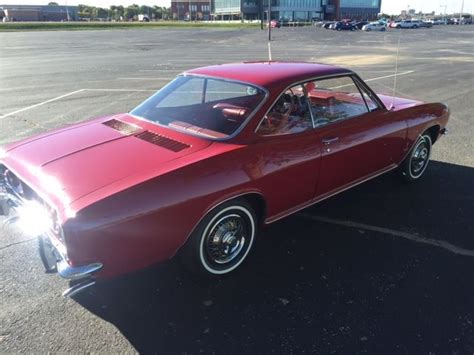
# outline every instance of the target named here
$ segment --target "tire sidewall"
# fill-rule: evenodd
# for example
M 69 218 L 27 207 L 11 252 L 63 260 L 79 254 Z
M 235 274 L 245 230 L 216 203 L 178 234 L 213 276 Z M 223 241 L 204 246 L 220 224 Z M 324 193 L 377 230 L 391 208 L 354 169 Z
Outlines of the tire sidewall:
M 192 233 L 190 238 L 184 248 L 188 250 L 181 256 L 185 257 L 184 263 L 191 272 L 205 276 L 216 276 L 225 275 L 235 270 L 247 259 L 249 254 L 253 248 L 257 234 L 258 228 L 258 224 L 256 215 L 251 205 L 244 200 L 232 200 L 221 204 L 209 212 L 198 225 Z M 237 262 L 230 262 L 230 266 L 224 269 L 216 268 L 209 262 L 205 255 L 204 245 L 207 235 L 216 222 L 227 214 L 237 214 L 247 219 L 248 226 L 251 232 L 244 250 L 240 251 L 243 253 L 236 256 Z
M 432 146 L 432 142 L 431 137 L 427 134 L 423 134 L 416 142 L 407 158 L 407 161 L 405 165 L 404 174 L 408 179 L 412 181 L 417 180 L 423 176 L 429 164 L 429 163 L 431 156 Z M 412 159 L 417 147 L 423 142 L 428 142 L 429 147 L 428 154 L 428 158 L 424 166 L 419 174 L 415 176 L 415 175 L 412 174 L 411 164 L 412 166 Z

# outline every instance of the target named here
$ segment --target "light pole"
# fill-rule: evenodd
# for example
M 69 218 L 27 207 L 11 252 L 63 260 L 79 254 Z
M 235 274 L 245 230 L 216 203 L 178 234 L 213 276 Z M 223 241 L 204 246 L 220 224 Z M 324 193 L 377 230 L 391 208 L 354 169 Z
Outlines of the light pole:
M 445 21 L 446 13 L 446 11 L 447 5 L 440 5 L 441 8 L 444 8 L 443 17 L 443 22 Z
M 66 0 L 65 4 L 66 8 L 67 22 L 71 21 L 70 20 L 69 12 L 68 9 L 67 0 Z
M 271 0 L 268 0 L 268 41 L 271 41 Z
M 461 11 L 460 10 L 459 21 L 459 25 L 463 24 L 462 23 L 462 16 L 464 5 L 464 0 L 462 0 Z

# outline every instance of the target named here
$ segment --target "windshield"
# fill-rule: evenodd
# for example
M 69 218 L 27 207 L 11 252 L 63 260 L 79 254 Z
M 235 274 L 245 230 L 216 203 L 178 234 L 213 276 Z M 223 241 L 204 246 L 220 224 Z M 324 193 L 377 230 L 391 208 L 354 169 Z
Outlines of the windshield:
M 236 132 L 263 99 L 266 95 L 263 90 L 252 85 L 211 78 L 192 76 L 179 76 L 174 80 L 140 105 L 131 112 L 131 114 L 168 127 L 185 132 L 212 138 L 225 138 Z

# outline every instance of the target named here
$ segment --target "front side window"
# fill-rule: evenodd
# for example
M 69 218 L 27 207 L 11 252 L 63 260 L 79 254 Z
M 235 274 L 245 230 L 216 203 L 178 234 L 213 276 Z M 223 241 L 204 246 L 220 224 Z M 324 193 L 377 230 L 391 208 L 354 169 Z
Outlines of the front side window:
M 313 124 L 308 102 L 303 85 L 296 85 L 281 95 L 274 105 L 263 119 L 258 129 L 257 133 L 261 135 L 279 135 L 284 134 L 299 133 L 313 128 Z
M 184 132 L 212 138 L 225 138 L 231 135 L 239 129 L 250 115 L 264 99 L 266 93 L 261 89 L 249 84 L 204 77 L 186 76 L 180 76 L 173 81 L 132 111 L 131 114 L 168 127 Z
M 371 106 L 370 110 L 377 108 L 377 104 L 369 97 L 367 93 L 362 94 L 350 76 L 343 77 L 339 77 L 313 81 L 305 84 L 305 88 L 308 93 L 308 97 L 315 122 L 315 127 L 321 126 L 332 122 L 357 116 L 368 112 L 369 108 L 364 98 L 368 98 Z

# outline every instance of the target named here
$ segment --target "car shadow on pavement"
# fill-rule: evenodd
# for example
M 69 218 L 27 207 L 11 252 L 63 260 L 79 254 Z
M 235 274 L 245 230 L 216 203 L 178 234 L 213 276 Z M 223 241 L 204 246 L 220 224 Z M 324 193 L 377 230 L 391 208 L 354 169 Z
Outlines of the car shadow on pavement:
M 474 258 L 456 255 L 441 248 L 418 243 L 372 231 L 313 221 L 296 214 L 268 227 L 263 231 L 249 260 L 235 274 L 216 280 L 198 279 L 182 271 L 174 261 L 136 274 L 103 283 L 77 296 L 75 300 L 94 314 L 115 325 L 138 351 L 144 353 L 291 353 L 303 351 L 321 353 L 472 353 L 474 349 L 474 331 L 473 326 Z M 356 221 L 416 233 L 424 237 L 443 239 L 466 248 L 474 249 L 472 227 L 474 169 L 433 161 L 423 181 L 411 185 L 401 184 L 396 174 L 388 174 L 305 210 L 306 214 Z

